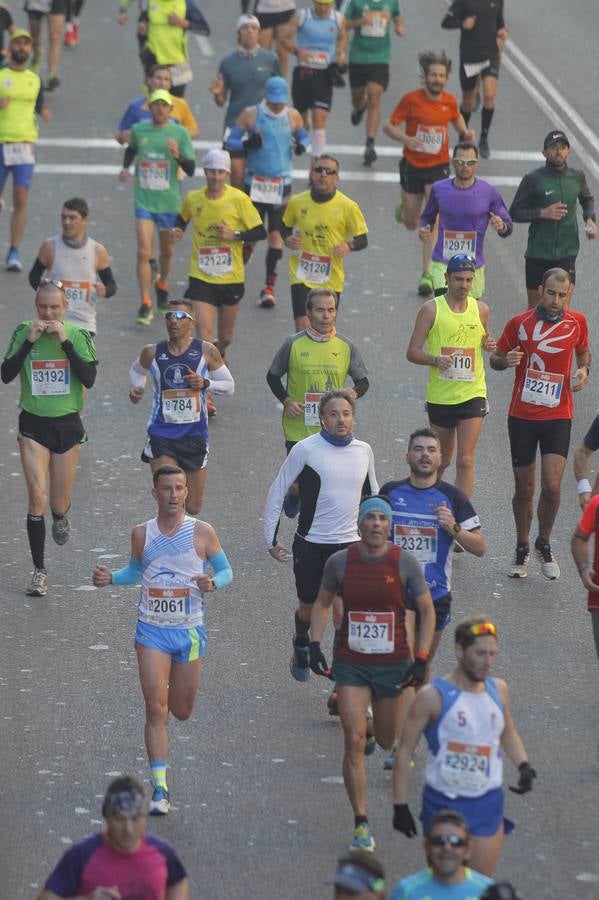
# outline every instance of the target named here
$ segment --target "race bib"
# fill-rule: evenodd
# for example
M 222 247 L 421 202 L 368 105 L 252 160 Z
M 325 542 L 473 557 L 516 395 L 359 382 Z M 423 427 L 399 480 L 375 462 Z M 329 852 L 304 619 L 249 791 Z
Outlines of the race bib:
M 4 166 L 8 166 L 28 164 L 34 164 L 35 160 L 34 149 L 34 144 L 27 142 L 19 143 L 3 143 Z
M 79 282 L 62 279 L 65 297 L 71 308 L 79 308 L 83 307 L 90 302 L 91 288 L 91 282 Z
M 439 370 L 439 378 L 442 380 L 450 380 L 470 382 L 475 381 L 475 350 L 472 348 L 460 347 L 441 347 L 441 355 L 452 357 L 452 365 L 449 369 L 443 370 Z
M 486 745 L 474 745 L 448 741 L 443 751 L 443 758 L 441 766 L 441 776 L 450 787 L 464 789 L 474 792 L 483 792 L 488 782 L 490 771 L 490 763 L 491 747 Z
M 307 426 L 316 426 L 320 425 L 320 420 L 318 414 L 319 405 L 323 395 L 322 393 L 312 392 L 306 392 L 304 400 L 304 424 Z
M 437 559 L 437 529 L 433 526 L 418 526 L 394 524 L 394 543 L 403 550 L 407 550 L 415 555 L 422 566 L 428 563 L 436 563 Z
M 31 383 L 33 396 L 43 396 L 66 395 L 70 394 L 70 364 L 68 360 L 31 360 Z
M 394 612 L 373 612 L 349 611 L 348 616 L 348 647 L 355 652 L 366 654 L 382 654 L 393 653 L 395 648 Z
M 199 390 L 195 390 L 191 389 L 178 389 L 164 390 L 162 393 L 162 412 L 165 423 L 170 424 L 184 424 L 198 422 L 201 416 L 201 403 Z
M 480 62 L 472 63 L 464 63 L 463 66 L 465 74 L 467 78 L 471 78 L 477 76 L 484 70 L 489 67 L 491 63 L 489 59 Z
M 146 615 L 152 617 L 162 621 L 175 622 L 190 617 L 190 593 L 188 587 L 148 587 Z
M 435 126 L 417 125 L 416 137 L 423 145 L 422 152 L 433 155 L 438 154 L 442 149 L 445 139 L 446 132 L 444 126 Z
M 387 13 L 383 12 L 374 12 L 365 10 L 365 15 L 368 20 L 367 24 L 360 26 L 361 36 L 380 38 L 385 37 L 389 17 Z
M 170 164 L 168 160 L 141 160 L 138 171 L 140 187 L 144 189 L 157 191 L 168 190 L 170 186 Z
M 252 176 L 250 191 L 250 199 L 255 203 L 268 204 L 280 206 L 283 200 L 284 185 L 282 177 L 274 178 L 269 178 L 257 175 Z
M 190 65 L 186 62 L 181 63 L 169 66 L 172 85 L 176 87 L 187 84 L 193 80 L 193 73 Z
M 214 277 L 220 276 L 232 272 L 233 268 L 232 261 L 232 248 L 228 246 L 219 247 L 212 246 L 208 247 L 199 247 L 198 267 L 204 273 Z
M 527 369 L 522 391 L 521 397 L 523 401 L 533 404 L 552 408 L 558 406 L 561 398 L 564 378 L 562 374 L 547 372 L 530 368 Z
M 326 69 L 329 64 L 329 57 L 327 51 L 303 50 L 301 56 L 300 66 L 302 66 L 313 69 L 322 70 Z
M 448 260 L 454 255 L 460 253 L 464 253 L 474 257 L 476 256 L 476 251 L 477 235 L 476 231 L 461 232 L 453 231 L 443 231 L 443 259 Z
M 331 258 L 328 256 L 323 256 L 302 251 L 300 257 L 296 274 L 299 279 L 304 282 L 320 284 L 326 283 L 329 280 L 331 271 Z

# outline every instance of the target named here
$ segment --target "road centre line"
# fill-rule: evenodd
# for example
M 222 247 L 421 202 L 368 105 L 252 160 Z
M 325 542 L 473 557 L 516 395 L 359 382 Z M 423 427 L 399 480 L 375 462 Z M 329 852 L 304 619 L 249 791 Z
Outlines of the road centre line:
M 114 176 L 118 175 L 122 167 L 117 165 L 73 164 L 62 164 L 38 163 L 35 168 L 37 174 L 107 175 Z M 348 182 L 388 183 L 399 184 L 398 172 L 377 172 L 358 170 L 341 170 L 341 183 Z M 485 180 L 497 186 L 504 186 L 515 187 L 521 182 L 519 177 L 485 175 Z M 305 179 L 308 173 L 308 169 L 298 169 L 292 171 L 292 176 L 297 179 Z

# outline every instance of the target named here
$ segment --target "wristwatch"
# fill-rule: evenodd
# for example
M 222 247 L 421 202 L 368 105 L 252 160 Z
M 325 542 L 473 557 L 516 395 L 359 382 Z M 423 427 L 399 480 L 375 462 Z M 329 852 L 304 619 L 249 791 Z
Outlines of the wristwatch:
M 234 232 L 234 239 L 236 240 L 240 240 L 241 238 L 241 231 L 237 230 L 235 231 Z
M 460 524 L 456 522 L 454 522 L 454 523 L 451 530 L 454 535 L 455 535 L 459 534 L 462 529 Z

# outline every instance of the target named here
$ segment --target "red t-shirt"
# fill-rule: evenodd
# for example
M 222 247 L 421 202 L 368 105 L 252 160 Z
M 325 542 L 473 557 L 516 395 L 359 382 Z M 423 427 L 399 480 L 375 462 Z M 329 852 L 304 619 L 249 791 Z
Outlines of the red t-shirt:
M 414 168 L 429 168 L 449 163 L 449 153 L 448 124 L 456 120 L 460 115 L 456 96 L 444 91 L 437 100 L 431 100 L 424 88 L 405 94 L 393 111 L 390 120 L 393 125 L 398 125 L 405 120 L 405 131 L 407 136 L 416 137 L 426 145 L 426 152 L 413 151 L 404 146 L 402 155 Z
M 568 310 L 559 322 L 549 322 L 541 320 L 534 309 L 522 312 L 508 321 L 497 343 L 498 349 L 505 353 L 519 346 L 524 355 L 515 372 L 515 380 L 509 411 L 510 416 L 531 420 L 572 419 L 573 407 L 570 380 L 573 354 L 581 355 L 588 347 L 588 330 L 585 316 L 577 311 Z
M 599 560 L 599 494 L 590 499 L 585 508 L 578 524 L 578 529 L 587 535 L 594 535 L 594 550 L 592 570 L 596 573 L 598 572 Z M 594 593 L 588 592 L 588 611 L 599 611 L 599 593 Z M 597 574 L 593 580 L 599 584 Z

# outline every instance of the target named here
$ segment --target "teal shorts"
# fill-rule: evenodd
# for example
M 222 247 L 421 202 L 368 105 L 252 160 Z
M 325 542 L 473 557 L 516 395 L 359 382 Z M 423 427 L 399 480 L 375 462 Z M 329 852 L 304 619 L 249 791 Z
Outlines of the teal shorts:
M 446 287 L 445 274 L 447 266 L 447 262 L 436 261 L 432 261 L 429 269 L 429 273 L 433 280 L 433 289 L 436 290 Z M 470 293 L 475 299 L 480 300 L 483 296 L 485 292 L 485 277 L 484 266 L 475 269 L 474 277 Z
M 208 638 L 203 626 L 198 626 L 190 629 L 169 627 L 161 627 L 138 621 L 135 636 L 135 644 L 144 647 L 157 650 L 170 656 L 173 662 L 192 662 L 204 656 L 208 645 Z
M 343 685 L 369 688 L 376 699 L 384 699 L 397 697 L 402 692 L 401 683 L 411 664 L 410 659 L 398 663 L 381 666 L 371 665 L 360 665 L 344 661 L 334 661 L 332 670 L 335 681 L 338 685 Z

